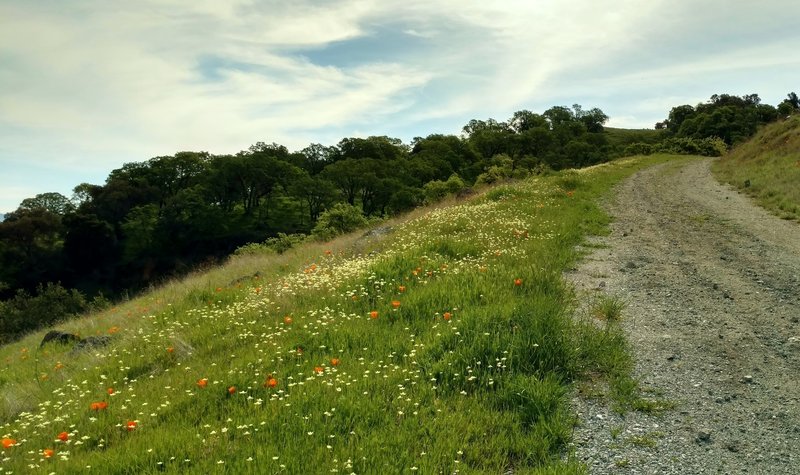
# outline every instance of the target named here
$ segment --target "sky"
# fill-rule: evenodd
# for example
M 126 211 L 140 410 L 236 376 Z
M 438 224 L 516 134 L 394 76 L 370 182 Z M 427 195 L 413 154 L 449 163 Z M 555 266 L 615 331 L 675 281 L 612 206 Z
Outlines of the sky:
M 225 0 L 0 0 L 0 213 L 13 211 L 23 199 L 54 190 L 68 196 L 79 183 L 103 184 L 110 171 L 126 164 L 187 150 L 234 154 L 257 142 L 276 142 L 298 151 L 313 142 L 331 146 L 343 138 L 385 134 L 405 141 L 435 133 L 457 134 L 470 119 L 507 119 L 517 110 L 543 111 L 555 105 L 598 107 L 610 116 L 609 127 L 651 128 L 676 105 L 701 103 L 716 93 L 759 94 L 763 102 L 776 105 L 791 91 L 800 91 L 800 28 L 796 28 L 796 0 L 733 2 L 729 0 L 510 0 L 498 1 L 432 0 L 294 0 L 290 1 Z

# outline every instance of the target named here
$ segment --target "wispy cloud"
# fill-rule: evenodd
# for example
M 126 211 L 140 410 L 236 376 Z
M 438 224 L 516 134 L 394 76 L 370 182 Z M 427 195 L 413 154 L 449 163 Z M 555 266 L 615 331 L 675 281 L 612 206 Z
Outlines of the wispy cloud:
M 648 126 L 664 116 L 672 104 L 665 98 L 685 98 L 693 103 L 715 92 L 754 92 L 781 97 L 793 87 L 787 70 L 796 70 L 793 52 L 800 36 L 789 13 L 794 4 L 775 0 L 750 5 L 710 0 L 699 5 L 690 0 L 616 1 L 601 0 L 472 2 L 407 0 L 280 1 L 152 0 L 125 3 L 84 0 L 69 2 L 34 2 L 10 0 L 0 4 L 0 166 L 23 170 L 32 163 L 48 163 L 53 170 L 75 170 L 73 185 L 88 176 L 102 176 L 122 163 L 191 148 L 220 153 L 235 152 L 258 140 L 276 141 L 298 149 L 312 141 L 329 142 L 357 133 L 398 135 L 405 139 L 431 132 L 457 132 L 468 118 L 492 116 L 503 119 L 522 107 L 539 110 L 557 104 L 598 106 L 625 125 Z M 0 210 L 15 206 L 21 197 L 0 202 Z M 0 174 L 0 188 L 10 189 L 6 174 Z M 434 123 L 441 130 L 427 130 Z

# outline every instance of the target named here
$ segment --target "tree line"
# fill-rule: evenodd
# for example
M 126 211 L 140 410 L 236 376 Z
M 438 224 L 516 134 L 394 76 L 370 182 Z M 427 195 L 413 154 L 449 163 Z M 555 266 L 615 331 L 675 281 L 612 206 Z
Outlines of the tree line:
M 7 339 L 58 319 L 62 315 L 115 299 L 206 263 L 215 263 L 245 244 L 297 234 L 314 233 L 324 240 L 347 229 L 333 223 L 391 216 L 474 185 L 561 169 L 593 165 L 636 150 L 649 153 L 670 140 L 700 141 L 715 136 L 730 144 L 752 133 L 759 124 L 777 118 L 783 109 L 760 104 L 758 96 L 714 96 L 706 105 L 673 107 L 668 119 L 658 125 L 661 143 L 615 143 L 603 129 L 608 117 L 601 109 L 557 106 L 540 113 L 522 109 L 503 122 L 492 119 L 468 121 L 459 136 L 438 134 L 415 138 L 408 144 L 390 136 L 349 137 L 332 146 L 314 144 L 293 153 L 281 144 L 259 142 L 238 153 L 221 155 L 188 151 L 127 164 L 111 172 L 103 185 L 81 183 L 69 198 L 57 193 L 45 193 L 26 199 L 0 223 L 0 336 Z M 797 96 L 793 96 L 792 110 L 797 109 Z

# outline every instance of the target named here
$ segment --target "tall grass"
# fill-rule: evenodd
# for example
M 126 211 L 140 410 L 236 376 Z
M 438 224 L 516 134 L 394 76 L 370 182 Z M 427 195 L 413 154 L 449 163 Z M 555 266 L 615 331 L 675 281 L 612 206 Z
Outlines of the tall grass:
M 800 163 L 800 115 L 795 115 L 783 121 L 767 125 L 748 141 L 740 145 L 713 165 L 713 171 L 719 179 L 732 185 L 751 196 L 759 204 L 782 218 L 800 220 Z
M 602 233 L 609 220 L 594 203 L 617 181 L 649 163 L 669 157 L 647 157 L 496 187 L 476 199 L 418 211 L 394 223 L 391 234 L 369 241 L 354 234 L 326 244 L 307 244 L 280 255 L 235 257 L 227 265 L 177 281 L 117 307 L 65 324 L 62 329 L 84 335 L 109 334 L 114 338 L 109 346 L 81 352 L 53 345 L 38 349 L 41 332 L 0 349 L 0 436 L 8 441 L 0 460 L 0 473 L 96 471 L 102 473 L 498 473 L 513 468 L 516 473 L 583 473 L 583 466 L 569 457 L 568 445 L 574 421 L 565 399 L 572 383 L 591 377 L 624 378 L 630 371 L 630 358 L 620 331 L 572 318 L 574 298 L 561 273 L 578 259 L 574 249 L 589 233 Z

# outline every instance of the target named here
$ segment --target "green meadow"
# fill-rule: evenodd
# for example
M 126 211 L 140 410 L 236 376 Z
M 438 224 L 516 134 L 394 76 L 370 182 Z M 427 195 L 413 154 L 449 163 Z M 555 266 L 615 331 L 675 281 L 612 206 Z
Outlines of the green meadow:
M 615 183 L 641 168 L 675 157 L 652 155 L 490 187 L 467 200 L 451 200 L 381 224 L 381 231 L 365 238 L 363 231 L 328 242 L 304 244 L 279 255 L 267 253 L 232 257 L 227 264 L 166 285 L 107 310 L 62 323 L 57 329 L 84 335 L 109 335 L 109 345 L 77 352 L 67 345 L 49 344 L 39 349 L 44 330 L 0 348 L 0 435 L 3 439 L 0 474 L 19 473 L 443 473 L 584 473 L 585 467 L 571 458 L 569 444 L 576 419 L 569 409 L 569 399 L 579 385 L 594 384 L 619 411 L 645 406 L 630 375 L 632 361 L 619 327 L 619 308 L 605 318 L 575 315 L 576 295 L 561 275 L 581 258 L 575 247 L 591 235 L 607 233 L 608 216 L 597 205 Z

